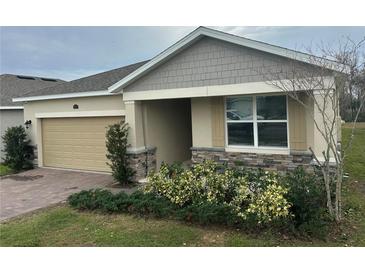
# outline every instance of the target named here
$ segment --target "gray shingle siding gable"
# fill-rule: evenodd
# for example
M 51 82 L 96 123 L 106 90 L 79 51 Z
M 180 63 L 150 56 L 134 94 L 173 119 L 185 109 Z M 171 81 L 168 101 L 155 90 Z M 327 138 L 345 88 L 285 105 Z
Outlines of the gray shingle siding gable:
M 271 54 L 226 42 L 214 38 L 204 37 L 188 48 L 179 53 L 158 67 L 124 88 L 125 92 L 132 91 L 155 90 L 163 89 L 184 88 L 206 86 L 232 84 L 263 81 L 267 80 L 268 75 L 273 75 L 273 72 L 280 72 L 285 73 L 292 69 L 293 60 Z M 300 65 L 303 69 L 313 67 L 302 62 Z

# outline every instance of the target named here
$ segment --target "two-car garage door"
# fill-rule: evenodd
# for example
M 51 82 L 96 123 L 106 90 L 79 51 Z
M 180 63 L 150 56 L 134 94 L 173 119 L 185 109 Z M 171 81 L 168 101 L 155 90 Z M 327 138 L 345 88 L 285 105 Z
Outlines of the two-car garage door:
M 97 171 L 103 171 L 110 172 L 110 168 L 107 164 L 106 154 L 105 135 L 107 126 L 124 120 L 124 117 L 97 117 L 63 118 L 48 118 L 42 119 L 42 134 L 43 156 L 43 165 L 49 167 L 67 168 L 74 169 Z

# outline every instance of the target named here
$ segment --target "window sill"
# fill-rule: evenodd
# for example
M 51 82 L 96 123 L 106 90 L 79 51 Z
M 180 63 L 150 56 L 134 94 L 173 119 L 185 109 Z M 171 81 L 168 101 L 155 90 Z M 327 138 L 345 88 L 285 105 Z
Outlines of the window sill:
M 288 148 L 281 148 L 269 147 L 265 148 L 261 147 L 262 148 L 252 147 L 245 147 L 233 146 L 229 146 L 225 148 L 226 153 L 227 152 L 233 152 L 248 153 L 267 154 L 274 154 L 289 155 L 290 153 L 290 149 Z

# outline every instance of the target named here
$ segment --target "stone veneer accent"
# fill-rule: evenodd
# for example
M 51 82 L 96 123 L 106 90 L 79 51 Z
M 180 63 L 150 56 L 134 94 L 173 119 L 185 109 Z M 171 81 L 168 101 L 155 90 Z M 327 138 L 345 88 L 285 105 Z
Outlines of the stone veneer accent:
M 127 154 L 129 158 L 129 165 L 135 172 L 134 177 L 133 175 L 132 181 L 137 182 L 142 179 L 146 178 L 147 175 L 151 172 L 156 170 L 156 148 L 154 147 L 152 148 L 148 148 L 143 150 L 135 151 L 131 151 L 127 152 Z
M 243 152 L 227 152 L 223 149 L 215 148 L 200 148 L 192 147 L 192 163 L 200 163 L 206 160 L 211 160 L 222 163 L 226 163 L 230 166 L 239 166 L 253 168 L 260 168 L 282 172 L 291 171 L 298 167 L 303 167 L 306 171 L 313 172 L 312 158 L 311 154 L 304 152 L 293 152 L 289 155 L 271 154 L 241 153 Z

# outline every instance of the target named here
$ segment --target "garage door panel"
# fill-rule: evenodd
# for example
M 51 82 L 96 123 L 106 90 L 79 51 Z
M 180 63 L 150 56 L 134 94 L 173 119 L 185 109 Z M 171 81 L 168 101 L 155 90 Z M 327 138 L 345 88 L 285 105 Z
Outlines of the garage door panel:
M 83 160 L 64 157 L 60 158 L 52 158 L 49 163 L 52 164 L 57 165 L 61 165 L 64 167 L 76 169 L 80 169 L 85 168 L 83 169 L 91 170 L 90 167 L 91 165 L 95 167 L 100 167 L 101 170 L 108 170 L 105 161 L 99 160 Z M 67 162 L 64 161 L 67 160 Z
M 50 161 L 49 159 L 49 163 L 52 163 L 67 166 L 77 169 L 80 169 L 78 168 L 84 166 L 86 167 L 91 165 L 100 166 L 104 166 L 106 165 L 106 161 L 103 160 L 105 159 L 96 159 L 90 160 L 82 159 L 75 159 L 71 156 L 69 157 L 53 157 Z
M 119 122 L 125 118 L 121 117 L 83 117 L 81 118 L 51 118 L 42 120 L 43 161 L 45 166 L 54 167 L 102 171 L 110 172 L 110 168 L 106 163 L 107 161 L 106 156 L 105 135 L 107 126 Z
M 90 135 L 94 135 L 91 137 L 94 139 L 104 139 L 105 137 L 105 129 L 99 129 L 99 131 L 91 132 L 93 131 L 88 131 L 85 129 L 80 128 L 76 128 L 72 130 L 72 132 L 68 129 L 62 132 L 50 132 L 46 133 L 44 137 L 44 141 L 46 141 L 49 139 L 70 139 L 68 138 L 77 139 L 90 139 Z
M 91 152 L 105 151 L 105 147 L 100 145 L 99 143 L 95 145 L 91 144 L 81 144 L 83 143 L 77 144 L 73 143 L 69 144 L 64 144 L 58 143 L 60 144 L 48 144 L 44 145 L 45 150 L 54 151 L 58 151 L 62 152 L 59 150 L 66 151 L 76 151 L 74 152 L 81 151 L 90 151 L 91 148 L 95 150 L 91 150 Z
M 75 158 L 85 159 L 90 158 L 93 160 L 104 160 L 105 158 L 104 154 L 103 156 L 104 151 L 100 150 L 99 152 L 101 153 L 84 152 L 66 151 L 62 151 L 62 152 L 54 150 L 50 150 L 47 152 L 48 156 L 48 157 L 55 158 L 61 158 L 59 157 L 66 158 Z
M 52 141 L 57 140 L 69 140 L 67 139 L 74 140 L 78 140 L 76 139 L 85 140 L 104 140 L 105 138 L 105 132 L 104 134 L 100 133 L 93 133 L 95 134 L 90 133 L 84 134 L 86 133 L 79 133 L 81 134 L 73 133 L 62 133 L 58 134 L 51 134 L 47 135 L 43 138 L 44 142 L 46 142 L 50 140 Z
M 60 137 L 54 138 L 48 138 L 44 139 L 43 143 L 46 145 L 50 144 L 51 145 L 59 144 L 62 145 L 69 145 L 76 144 L 78 143 L 83 144 L 83 142 L 87 142 L 94 145 L 97 145 L 102 143 L 105 142 L 105 134 L 101 139 L 97 136 L 93 136 L 91 135 L 87 137 L 79 138 L 79 136 L 73 135 L 66 135 L 62 138 L 58 138 Z
M 92 129 L 90 125 L 90 127 L 85 126 L 81 127 L 62 127 L 55 129 L 50 128 L 47 130 L 49 130 L 46 134 L 46 136 L 51 135 L 58 134 L 71 133 L 75 133 L 73 132 L 78 131 L 81 133 L 88 133 L 88 134 L 92 133 L 96 133 L 96 134 L 100 133 L 101 130 L 105 130 L 105 127 L 96 127 L 98 128 L 92 127 Z
M 96 146 L 96 147 L 100 144 L 100 140 L 81 139 L 69 140 L 71 139 L 55 139 L 57 140 L 48 141 L 48 140 L 42 144 L 45 146 L 72 146 L 72 145 L 76 146 L 83 145 L 92 146 Z
M 96 149 L 100 148 L 104 149 L 104 145 L 100 145 L 100 143 L 104 143 L 105 145 L 105 140 L 101 140 L 98 142 L 86 140 L 84 141 L 80 140 L 82 141 L 77 140 L 74 142 L 68 141 L 70 140 L 66 140 L 63 142 L 62 140 L 58 140 L 53 143 L 49 143 L 43 144 L 44 147 L 53 150 L 57 150 L 60 148 L 61 148 L 72 151 L 76 146 L 77 150 L 80 146 L 81 148 L 82 149 L 87 147 L 91 147 Z

